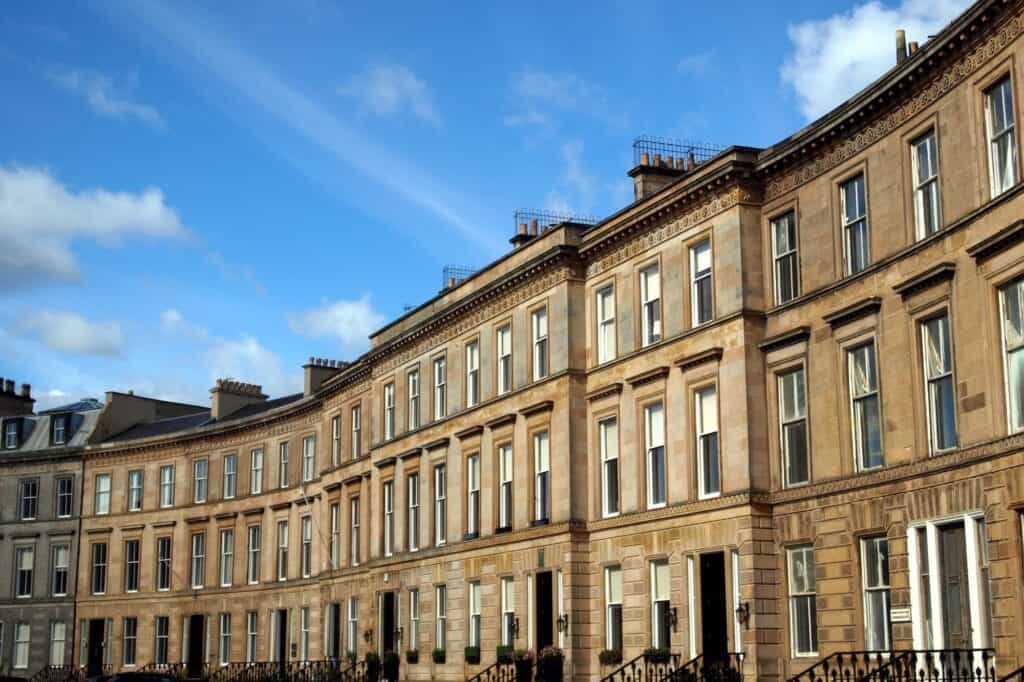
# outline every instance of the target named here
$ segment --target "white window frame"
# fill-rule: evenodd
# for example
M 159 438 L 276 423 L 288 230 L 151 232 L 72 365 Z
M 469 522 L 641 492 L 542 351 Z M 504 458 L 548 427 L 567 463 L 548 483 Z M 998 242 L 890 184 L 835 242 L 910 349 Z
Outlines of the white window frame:
M 29 664 L 29 654 L 31 646 L 31 627 L 29 623 L 19 622 L 15 624 L 14 631 L 13 669 L 27 669 Z
M 128 489 L 127 510 L 130 512 L 137 512 L 142 510 L 143 482 L 143 470 L 137 469 L 128 471 Z
M 690 288 L 691 304 L 691 326 L 696 327 L 709 323 L 714 320 L 713 259 L 711 240 L 705 239 L 689 248 L 691 284 Z M 701 304 L 701 290 L 706 285 L 708 289 L 708 309 L 704 310 Z M 708 264 L 706 269 L 698 269 L 699 262 L 706 249 Z
M 223 667 L 227 666 L 230 662 L 231 636 L 231 612 L 220 612 L 219 617 L 219 664 Z
M 29 599 L 33 596 L 35 573 L 34 569 L 35 557 L 35 547 L 31 545 L 15 546 L 15 559 L 15 580 L 14 591 L 16 599 Z
M 467 583 L 469 605 L 468 610 L 468 644 L 472 647 L 481 647 L 482 631 L 481 622 L 482 618 L 481 613 L 481 586 L 479 581 L 474 580 Z
M 861 567 L 865 640 L 866 649 L 872 651 L 889 651 L 891 644 L 891 626 L 890 613 L 891 581 L 888 563 L 889 555 L 888 538 L 883 535 L 861 538 Z M 880 641 L 871 641 L 878 636 L 871 632 L 871 613 L 874 608 L 871 595 L 880 594 L 882 603 L 880 613 L 884 616 L 885 628 Z M 876 564 L 873 571 L 878 578 L 877 584 L 870 584 L 869 549 L 872 545 L 876 547 L 875 554 Z M 884 555 L 876 549 L 883 542 L 885 546 Z
M 259 630 L 258 617 L 258 612 L 253 610 L 249 610 L 246 616 L 246 663 L 254 663 L 256 660 L 256 655 L 258 643 L 258 634 Z
M 351 448 L 351 459 L 355 460 L 362 456 L 361 441 L 361 405 L 354 405 L 351 409 L 351 437 L 352 441 Z
M 108 546 L 106 542 L 95 542 L 90 545 L 91 566 L 90 583 L 90 594 L 95 595 L 106 595 L 108 560 Z
M 515 596 L 514 587 L 515 585 L 513 576 L 503 576 L 500 580 L 501 614 L 501 644 L 510 647 L 514 647 L 515 643 L 514 620 L 515 622 Z
M 547 306 L 534 310 L 531 314 L 532 346 L 532 368 L 533 380 L 537 381 L 548 376 L 550 358 L 548 338 L 548 321 Z
M 358 496 L 352 496 L 349 503 L 350 509 L 350 549 L 349 560 L 351 566 L 358 566 L 360 562 L 360 499 Z
M 166 665 L 169 661 L 169 633 L 170 625 L 168 616 L 157 616 L 154 623 L 155 636 L 154 663 L 162 665 Z
M 263 473 L 264 463 L 264 451 L 261 447 L 251 449 L 250 472 L 250 494 L 262 494 Z
M 877 348 L 874 338 L 847 348 L 847 356 L 850 418 L 852 442 L 856 471 L 873 470 L 884 466 L 885 455 L 883 427 L 884 422 L 878 373 Z M 867 404 L 873 399 L 877 404 L 879 439 L 879 462 L 875 464 L 865 463 L 865 457 L 871 455 L 865 450 L 869 445 L 866 435 L 863 418 L 857 415 L 863 413 L 863 409 L 858 410 L 859 404 Z M 858 392 L 855 376 L 856 356 L 865 349 L 870 349 L 870 362 L 871 376 L 864 375 L 869 384 L 866 390 Z
M 781 372 L 777 376 L 778 396 L 780 452 L 782 453 L 782 479 L 786 488 L 807 485 L 810 481 L 810 460 L 806 392 L 806 375 L 804 366 L 800 365 Z M 790 448 L 789 430 L 803 428 L 804 467 L 808 473 L 805 479 L 799 481 L 790 479 L 791 465 L 793 454 Z M 789 406 L 787 397 L 791 393 L 786 386 L 791 380 L 793 384 L 793 405 Z
M 445 650 L 447 642 L 447 588 L 445 584 L 440 584 L 435 586 L 435 609 L 436 613 L 435 622 L 435 648 Z
M 38 517 L 39 509 L 39 480 L 35 478 L 19 480 L 18 519 L 24 521 L 34 520 Z M 108 506 L 109 504 L 109 492 L 108 494 Z
M 162 465 L 160 468 L 160 508 L 169 508 L 174 506 L 174 500 L 175 468 L 173 464 L 168 465 Z
M 604 570 L 605 623 L 605 649 L 622 651 L 623 645 L 623 634 L 622 630 L 623 618 L 622 571 L 621 566 L 607 566 Z M 616 605 L 619 609 L 619 620 L 620 624 L 619 641 L 615 643 L 613 624 Z M 616 595 L 613 587 L 616 580 L 618 581 L 618 594 Z
M 546 430 L 533 434 L 534 470 L 534 522 L 545 522 L 550 521 L 552 511 L 551 488 L 551 470 L 550 437 Z
M 598 420 L 598 436 L 601 464 L 601 509 L 603 518 L 610 518 L 618 516 L 621 508 L 619 470 L 619 451 L 618 422 L 617 417 L 613 416 Z M 614 507 L 611 505 L 614 496 Z
M 198 459 L 193 462 L 193 503 L 197 504 L 206 502 L 208 498 L 208 474 L 209 472 L 207 459 Z
M 305 484 L 316 479 L 316 439 L 314 435 L 309 435 L 303 438 L 303 450 L 302 479 Z
M 336 467 L 340 465 L 341 451 L 341 420 L 340 415 L 334 415 L 331 419 L 331 458 L 332 466 Z
M 941 213 L 941 189 L 939 179 L 939 165 L 936 129 L 931 128 L 911 142 L 911 166 L 914 202 L 914 210 L 916 238 L 920 240 L 942 230 Z M 922 151 L 925 158 L 926 167 L 922 165 Z M 932 230 L 927 229 L 929 218 L 932 224 Z
M 791 642 L 792 654 L 794 658 L 817 657 L 820 644 L 817 629 L 816 582 L 814 549 L 813 544 L 787 548 L 787 572 L 789 603 Z M 811 649 L 804 651 L 799 649 L 797 633 L 797 609 L 802 608 L 800 604 L 805 604 L 808 611 L 808 623 L 814 623 L 814 629 L 808 633 L 809 641 L 814 644 Z M 811 584 L 806 581 L 798 586 L 795 572 L 796 562 L 798 555 L 803 563 L 805 575 L 810 578 Z M 807 568 L 808 556 L 810 561 L 810 569 Z
M 507 394 L 512 388 L 514 381 L 512 363 L 512 326 L 510 322 L 499 327 L 496 332 L 497 378 L 497 395 Z
M 645 347 L 657 342 L 662 338 L 662 319 L 660 301 L 660 271 L 659 264 L 655 263 L 640 270 L 639 279 L 641 310 L 641 345 Z
M 222 528 L 219 533 L 220 539 L 220 587 L 230 587 L 233 583 L 233 565 L 234 555 L 233 550 L 234 530 L 230 528 Z
M 247 527 L 247 572 L 246 574 L 247 584 L 252 585 L 259 584 L 260 580 L 261 556 L 261 524 L 255 524 Z
M 205 533 L 201 532 L 199 533 L 193 533 L 191 537 L 191 560 L 190 583 L 193 590 L 203 589 L 205 581 Z
M 157 552 L 157 569 L 155 577 L 155 584 L 158 592 L 164 592 L 170 590 L 172 578 L 171 566 L 172 566 L 173 541 L 171 536 L 162 536 L 156 538 Z M 161 586 L 161 573 L 166 579 L 166 584 Z M 166 553 L 161 551 L 166 547 Z
M 334 502 L 330 504 L 329 513 L 329 525 L 330 539 L 329 556 L 332 570 L 337 570 L 340 565 L 340 532 L 341 516 L 340 503 Z
M 859 273 L 871 265 L 870 228 L 867 215 L 866 178 L 864 172 L 859 172 L 841 183 L 839 188 L 840 196 L 840 213 L 842 228 L 842 238 L 844 258 L 844 275 L 849 276 Z M 864 259 L 863 266 L 856 270 L 853 269 L 853 256 L 851 234 L 863 223 L 864 241 Z M 854 192 L 855 199 L 860 199 L 861 206 L 855 208 L 863 209 L 851 217 L 847 215 L 847 187 L 860 187 L 860 192 Z
M 419 473 L 410 473 L 407 477 L 407 545 L 409 551 L 418 551 L 419 547 L 420 509 L 420 498 Z
M 480 402 L 480 376 L 479 345 L 478 341 L 474 340 L 466 344 L 466 370 L 467 374 L 466 403 L 467 408 L 473 407 Z
M 74 482 L 72 478 L 67 476 L 63 476 L 56 479 L 57 498 L 56 503 L 56 514 L 57 518 L 69 518 L 73 515 L 74 509 Z
M 358 628 L 358 611 L 359 599 L 355 596 L 350 596 L 348 600 L 347 615 L 346 649 L 349 654 L 355 655 L 357 651 L 359 635 Z
M 665 444 L 665 428 L 663 403 L 659 401 L 643 407 L 644 423 L 644 434 L 646 485 L 646 497 L 647 509 L 663 508 L 667 502 L 667 456 Z M 660 491 L 655 486 L 655 477 L 658 473 L 656 464 L 660 464 Z M 662 499 L 657 499 L 659 491 Z
M 124 560 L 125 564 L 124 579 L 124 588 L 126 593 L 133 593 L 138 592 L 141 575 L 141 540 L 137 538 L 126 539 L 124 546 Z
M 382 487 L 382 501 L 383 521 L 382 525 L 383 543 L 383 553 L 385 557 L 391 557 L 394 553 L 394 479 L 383 482 Z
M 289 536 L 289 521 L 282 519 L 277 521 L 276 525 L 277 533 L 276 574 L 276 578 L 279 582 L 287 580 L 288 572 Z
M 395 406 L 394 402 L 395 396 L 395 389 L 394 382 L 390 382 L 384 385 L 383 394 L 383 440 L 390 440 L 394 438 L 395 434 Z
M 300 628 L 299 649 L 299 660 L 303 663 L 308 662 L 309 658 L 310 622 L 310 608 L 305 606 L 300 608 L 299 615 L 300 615 L 299 624 Z
M 52 621 L 50 624 L 50 637 L 49 664 L 53 666 L 63 665 L 65 663 L 67 635 L 67 624 L 62 621 Z M 0 646 L 2 646 L 2 638 L 0 638 Z
M 661 624 L 658 620 L 660 611 L 662 618 L 667 618 L 668 611 L 671 607 L 671 567 L 667 559 L 661 559 L 650 562 L 650 597 L 651 603 L 650 607 L 651 621 L 651 645 L 655 648 L 666 648 L 670 647 L 670 642 L 660 641 L 661 633 Z M 659 567 L 664 567 L 668 584 L 662 586 L 657 577 Z M 666 604 L 662 610 L 658 608 L 658 604 Z M 660 589 L 664 587 L 664 592 Z
M 136 617 L 124 617 L 122 620 L 122 661 L 124 666 L 129 667 L 135 667 L 137 658 L 137 649 L 138 621 Z
M 223 499 L 233 499 L 237 493 L 237 454 L 228 454 L 223 459 Z
M 1017 397 L 1024 395 L 1024 279 L 1019 279 L 1002 287 L 999 294 L 1000 316 L 1000 328 L 1002 348 L 1004 381 L 1004 391 L 1006 406 L 1007 429 L 1010 434 L 1024 430 L 1024 401 Z M 1018 339 L 1010 339 L 1007 332 L 1008 318 L 1012 314 L 1020 323 L 1021 332 Z M 1020 362 L 1022 369 L 1018 377 L 1013 370 L 1013 358 L 1019 356 L 1023 358 Z
M 408 416 L 407 422 L 409 431 L 417 429 L 420 425 L 420 406 L 419 373 L 419 369 L 412 369 L 407 372 L 407 390 Z
M 924 388 L 924 394 L 927 416 L 930 453 L 935 454 L 949 451 L 958 447 L 959 441 L 954 372 L 954 353 L 951 334 L 951 323 L 948 311 L 921 321 L 921 331 L 922 357 Z M 953 426 L 952 443 L 942 447 L 940 436 L 942 389 L 944 383 L 947 387 L 945 397 L 949 400 L 953 418 Z M 933 335 L 932 326 L 935 322 L 939 325 L 938 335 L 939 363 L 945 362 L 945 366 L 934 365 L 930 368 L 929 358 L 933 357 L 929 351 L 929 341 Z
M 795 210 L 789 210 L 777 216 L 770 221 L 770 227 L 773 256 L 773 281 L 776 305 L 781 305 L 800 296 L 801 292 L 800 264 L 799 255 L 799 236 Z M 793 294 L 787 297 L 783 295 L 783 288 L 784 276 L 782 271 L 784 262 L 789 262 L 791 266 L 790 286 Z M 788 243 L 792 237 L 792 244 L 780 244 L 780 229 L 786 230 L 786 239 Z
M 480 530 L 480 516 L 481 512 L 480 489 L 480 454 L 474 454 L 467 457 L 466 483 L 467 503 L 466 521 L 467 525 L 467 535 L 473 537 L 479 536 Z
M 984 93 L 986 129 L 990 178 L 991 197 L 995 198 L 1016 185 L 1019 181 L 1015 119 L 1012 80 L 1008 73 L 990 86 Z M 1008 147 L 1012 156 L 1008 179 L 1000 177 L 997 162 L 996 146 L 1003 137 L 1009 137 Z M 998 91 L 1002 96 L 1004 108 L 1008 108 L 1008 124 L 1001 130 L 995 130 L 994 112 L 993 105 L 995 101 L 993 97 Z
M 502 529 L 510 529 L 513 524 L 514 500 L 514 456 L 512 443 L 504 443 L 498 447 L 499 483 L 499 508 L 498 527 Z
M 413 651 L 419 651 L 420 612 L 419 607 L 419 590 L 414 588 L 409 588 L 409 627 L 408 650 Z
M 447 413 L 447 393 L 446 376 L 447 372 L 445 355 L 441 355 L 433 360 L 434 392 L 434 419 L 439 420 L 445 417 Z
M 97 515 L 106 515 L 110 513 L 111 473 L 100 473 L 95 476 L 94 513 Z
M 290 447 L 288 441 L 283 441 L 278 444 L 279 455 L 278 456 L 278 488 L 285 488 L 289 486 Z
M 447 472 L 445 464 L 434 465 L 433 471 L 434 483 L 434 542 L 436 547 L 446 544 L 447 538 L 447 501 L 446 497 L 447 479 Z
M 51 580 L 51 596 L 56 597 L 63 597 L 67 595 L 69 577 L 70 545 L 65 543 L 52 545 L 51 552 L 52 561 Z
M 699 499 L 708 499 L 720 496 L 722 487 L 721 474 L 721 451 L 719 435 L 719 422 L 717 386 L 711 385 L 695 391 L 695 413 L 698 495 Z M 707 480 L 709 474 L 713 475 L 717 486 L 714 490 Z
M 595 297 L 595 306 L 597 325 L 597 363 L 601 364 L 615 359 L 617 351 L 615 309 L 615 289 L 613 285 L 608 285 L 597 290 Z

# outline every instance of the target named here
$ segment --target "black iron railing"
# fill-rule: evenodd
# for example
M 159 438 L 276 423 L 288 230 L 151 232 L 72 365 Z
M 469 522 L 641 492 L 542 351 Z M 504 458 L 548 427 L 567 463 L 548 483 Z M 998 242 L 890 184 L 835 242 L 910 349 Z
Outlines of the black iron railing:
M 1024 682 L 1024 665 L 1005 676 L 1000 678 L 999 682 Z
M 702 654 L 679 666 L 662 678 L 666 682 L 740 682 L 742 678 L 742 663 L 744 659 L 744 653 L 727 653 L 719 655 L 708 655 Z
M 300 662 L 269 662 L 265 661 L 246 663 L 234 662 L 216 669 L 209 678 L 209 682 L 367 682 L 367 667 L 365 661 L 351 663 L 336 659 L 321 660 Z
M 994 653 L 992 649 L 944 649 L 937 650 L 863 651 L 838 652 L 819 661 L 813 666 L 792 678 L 789 682 L 998 682 L 995 672 Z
M 30 678 L 30 682 L 75 682 L 84 679 L 84 669 L 72 664 L 65 664 L 63 665 L 48 665 L 37 672 Z
M 650 656 L 646 654 L 642 654 L 624 664 L 602 679 L 602 682 L 656 682 L 664 679 L 679 667 L 680 657 L 677 653 L 666 656 Z
M 467 682 L 514 682 L 517 678 L 516 665 L 510 661 L 497 661 L 475 675 L 467 679 Z
M 208 679 L 213 671 L 208 664 L 191 664 L 178 662 L 176 663 L 149 663 L 138 670 L 142 672 L 158 673 L 165 676 L 180 680 L 185 680 Z

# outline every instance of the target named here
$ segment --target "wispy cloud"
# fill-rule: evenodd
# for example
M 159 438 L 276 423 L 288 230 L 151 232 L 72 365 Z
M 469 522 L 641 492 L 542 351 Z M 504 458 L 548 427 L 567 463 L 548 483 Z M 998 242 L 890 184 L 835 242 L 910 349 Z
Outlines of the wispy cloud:
M 104 189 L 70 190 L 43 168 L 0 167 L 0 269 L 0 291 L 9 291 L 51 281 L 76 281 L 79 277 L 78 263 L 71 246 L 75 240 L 91 240 L 106 246 L 116 245 L 122 237 L 137 235 L 164 238 L 182 238 L 188 234 L 174 209 L 168 206 L 160 188 L 151 187 L 139 192 L 113 192 Z
M 611 111 L 607 92 L 605 88 L 572 72 L 558 72 L 541 69 L 527 69 L 516 75 L 511 83 L 510 98 L 514 104 L 514 112 L 504 115 L 503 120 L 507 127 L 519 127 L 550 128 L 556 124 L 554 113 L 567 113 L 578 114 L 594 118 L 614 127 L 621 126 L 625 119 L 623 115 Z
M 373 308 L 368 294 L 357 300 L 322 301 L 320 306 L 290 316 L 289 325 L 293 332 L 311 338 L 333 337 L 341 342 L 343 350 L 350 353 L 360 352 L 366 348 L 369 335 L 380 327 L 385 321 L 385 317 Z
M 906 29 L 910 40 L 924 41 L 970 5 L 970 0 L 906 0 L 892 9 L 875 0 L 855 6 L 847 12 L 835 14 L 825 19 L 804 21 L 788 27 L 791 50 L 780 71 L 781 81 L 795 92 L 800 111 L 808 119 L 814 119 L 840 104 L 893 66 L 895 62 L 893 35 L 896 28 Z
M 161 329 L 166 333 L 174 335 L 181 335 L 194 341 L 205 342 L 209 337 L 208 331 L 203 327 L 192 322 L 186 319 L 184 315 L 177 309 L 173 308 L 163 310 L 160 317 Z
M 300 374 L 297 369 L 292 373 L 287 372 L 279 356 L 267 348 L 254 336 L 244 334 L 236 339 L 215 338 L 209 345 L 203 355 L 203 361 L 207 366 L 211 383 L 219 378 L 231 377 L 236 379 L 261 385 L 266 393 L 274 396 L 292 392 L 300 389 Z
M 440 219 L 464 239 L 492 254 L 502 252 L 504 245 L 499 237 L 466 217 L 454 204 L 450 191 L 407 160 L 367 139 L 364 133 L 354 130 L 282 77 L 270 66 L 238 46 L 228 37 L 192 20 L 174 4 L 152 0 L 121 5 L 126 14 L 176 47 L 183 58 L 194 59 L 208 72 L 320 148 L 402 199 Z
M 41 310 L 27 313 L 19 318 L 15 328 L 16 333 L 33 338 L 48 348 L 58 352 L 82 355 L 113 356 L 120 355 L 122 346 L 122 333 L 120 324 L 115 321 L 89 321 L 77 313 L 63 311 Z
M 347 85 L 339 89 L 339 93 L 356 100 L 362 109 L 379 116 L 391 116 L 408 109 L 418 118 L 435 126 L 441 125 L 441 119 L 436 107 L 428 84 L 407 67 L 399 64 L 379 64 L 371 67 L 364 73 L 353 76 Z
M 681 58 L 677 65 L 677 69 L 681 74 L 697 78 L 702 78 L 707 75 L 713 70 L 714 64 L 715 54 L 713 50 L 706 50 L 701 52 L 686 55 Z
M 93 111 L 100 116 L 123 120 L 133 119 L 144 123 L 162 131 L 167 129 L 166 120 L 155 107 L 134 100 L 126 91 L 136 89 L 138 80 L 135 75 L 120 83 L 110 76 L 94 70 L 53 68 L 47 74 L 51 81 L 68 91 L 83 97 Z

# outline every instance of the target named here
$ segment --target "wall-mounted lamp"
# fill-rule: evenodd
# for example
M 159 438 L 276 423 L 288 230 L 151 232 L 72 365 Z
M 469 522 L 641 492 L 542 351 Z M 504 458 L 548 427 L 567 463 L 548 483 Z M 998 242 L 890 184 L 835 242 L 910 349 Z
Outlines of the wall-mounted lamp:
M 568 634 L 569 620 L 567 614 L 562 613 L 558 618 L 557 623 L 558 631 L 563 634 Z
M 401 643 L 403 634 L 403 629 L 401 626 L 396 629 L 394 633 L 396 641 L 396 643 Z
M 366 629 L 363 634 L 364 641 L 368 644 L 372 642 L 373 637 L 373 633 L 372 629 Z
M 511 631 L 513 639 L 518 638 L 519 632 L 519 621 L 518 617 L 514 617 L 511 626 Z
M 735 608 L 737 621 L 744 625 L 748 624 L 750 615 L 749 602 L 742 602 Z
M 671 607 L 667 613 L 668 619 L 668 623 L 674 633 L 677 631 L 678 618 L 677 615 L 677 607 Z

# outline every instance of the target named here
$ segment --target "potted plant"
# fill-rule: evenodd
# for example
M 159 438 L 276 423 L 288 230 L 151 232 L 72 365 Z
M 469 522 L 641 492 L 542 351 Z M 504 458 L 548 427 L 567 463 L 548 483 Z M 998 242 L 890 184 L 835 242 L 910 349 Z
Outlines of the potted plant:
M 480 648 L 477 646 L 466 646 L 464 650 L 464 659 L 467 664 L 475 665 L 480 663 Z
M 446 661 L 446 650 L 442 648 L 435 648 L 432 653 L 432 659 L 435 664 L 444 664 Z
M 514 653 L 514 660 L 517 682 L 532 682 L 533 678 L 533 672 L 534 654 L 532 650 L 516 650 Z
M 382 666 L 385 679 L 391 682 L 397 682 L 399 678 L 400 656 L 395 651 L 388 651 L 384 653 Z
M 647 663 L 656 664 L 663 664 L 668 663 L 671 657 L 671 653 L 669 649 L 665 648 L 656 648 L 652 647 L 644 650 L 644 658 Z
M 418 664 L 419 659 L 419 655 L 418 649 L 406 650 L 406 660 L 408 664 Z
M 537 673 L 539 682 L 561 682 L 563 673 L 564 653 L 560 648 L 549 646 L 544 648 L 539 652 L 537 661 Z
M 378 682 L 380 678 L 381 666 L 381 662 L 379 656 L 374 652 L 368 652 L 365 656 L 364 660 L 366 665 L 366 678 L 367 682 Z
M 605 649 L 599 653 L 599 660 L 602 666 L 612 666 L 621 664 L 623 659 L 621 649 Z
M 499 645 L 496 650 L 496 661 L 503 664 L 512 663 L 514 659 L 513 648 L 507 645 Z

